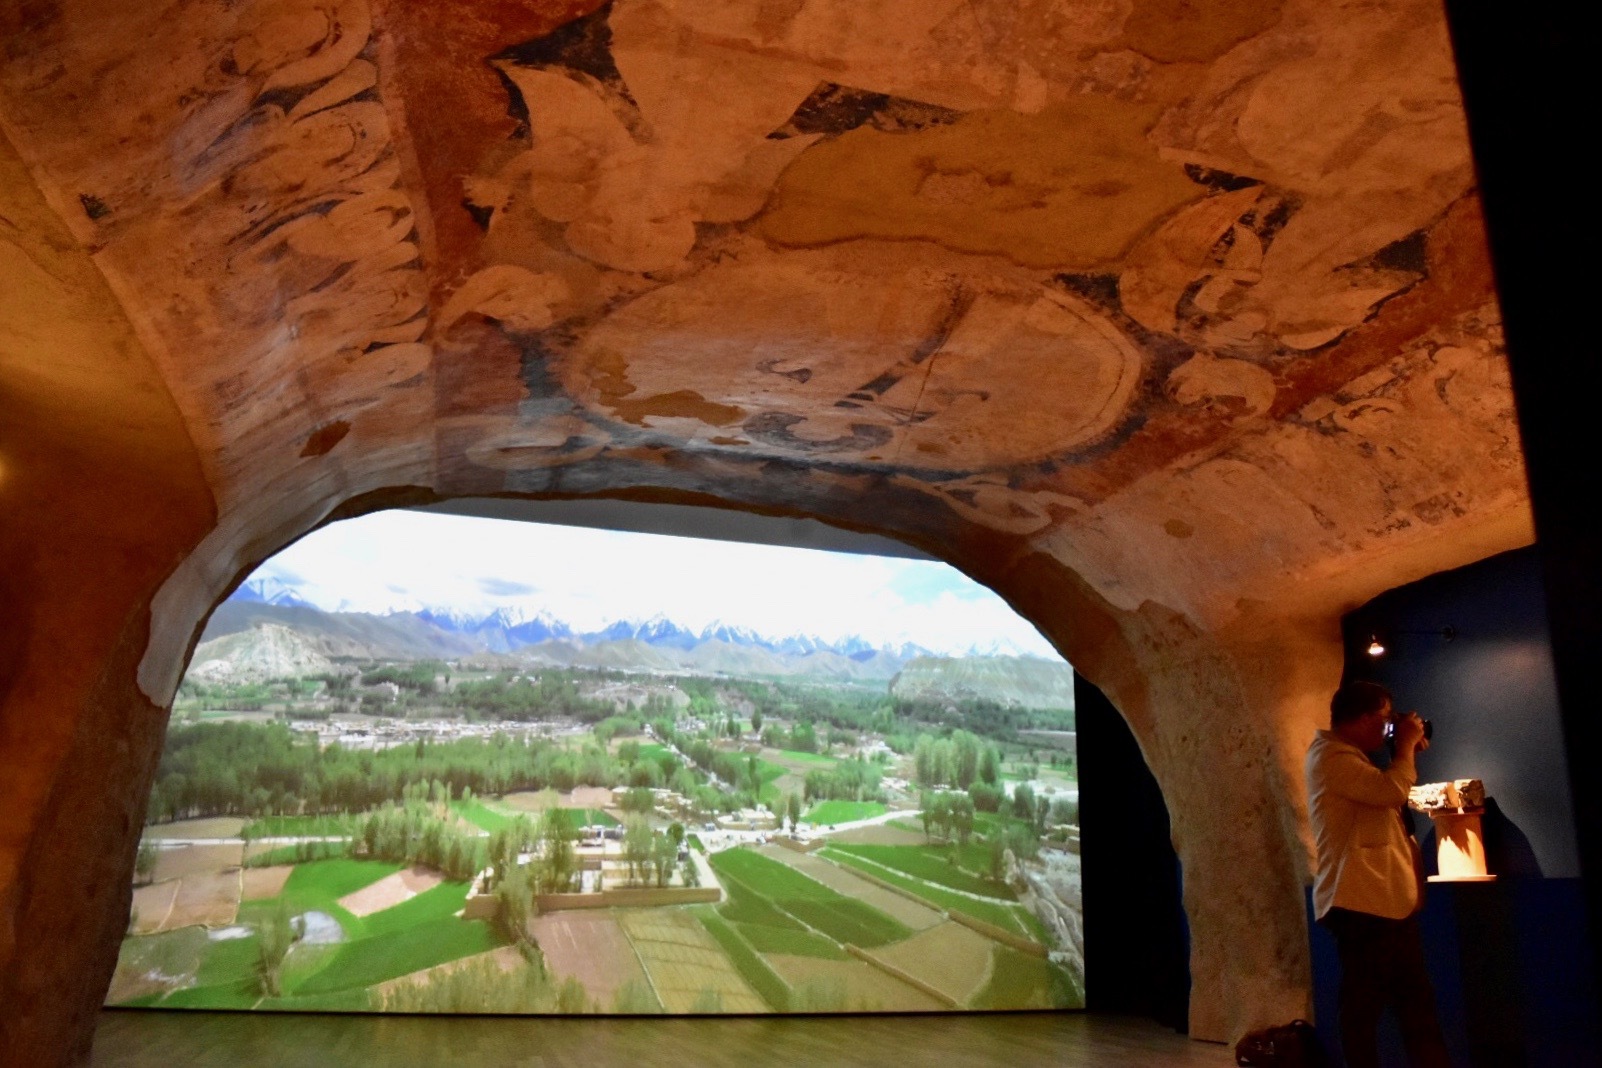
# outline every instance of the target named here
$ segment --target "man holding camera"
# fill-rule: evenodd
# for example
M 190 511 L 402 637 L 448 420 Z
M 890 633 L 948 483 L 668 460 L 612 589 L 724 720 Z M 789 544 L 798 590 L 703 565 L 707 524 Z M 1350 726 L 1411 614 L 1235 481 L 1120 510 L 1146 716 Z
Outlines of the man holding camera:
M 1349 1068 L 1378 1068 L 1377 1026 L 1384 1009 L 1394 1009 L 1411 1064 L 1417 1068 L 1449 1066 L 1425 965 L 1417 915 L 1422 906 L 1423 875 L 1417 845 L 1408 830 L 1403 809 L 1416 778 L 1415 755 L 1429 747 L 1425 722 L 1414 712 L 1394 716 L 1390 692 L 1373 682 L 1348 682 L 1331 699 L 1331 729 L 1319 732 L 1306 757 L 1310 817 L 1317 857 L 1314 891 L 1315 916 L 1336 938 L 1342 971 L 1339 999 L 1342 1047 Z M 1383 748 L 1389 736 L 1395 749 L 1390 765 L 1382 770 L 1368 755 Z

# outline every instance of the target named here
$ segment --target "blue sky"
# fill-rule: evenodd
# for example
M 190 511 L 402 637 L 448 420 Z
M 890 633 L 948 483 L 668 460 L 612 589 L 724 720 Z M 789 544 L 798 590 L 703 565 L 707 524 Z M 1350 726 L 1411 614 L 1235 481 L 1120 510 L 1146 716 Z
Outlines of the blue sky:
M 933 562 L 406 511 L 389 511 L 339 523 L 311 534 L 260 567 L 255 575 L 275 577 L 323 609 L 382 613 L 432 607 L 484 613 L 505 606 L 531 614 L 543 610 L 583 630 L 613 621 L 663 615 L 697 630 L 716 619 L 776 637 L 801 632 L 832 640 L 854 634 L 878 643 L 912 641 L 936 652 L 954 654 L 991 648 L 1057 658 L 1043 638 L 994 594 L 949 566 Z

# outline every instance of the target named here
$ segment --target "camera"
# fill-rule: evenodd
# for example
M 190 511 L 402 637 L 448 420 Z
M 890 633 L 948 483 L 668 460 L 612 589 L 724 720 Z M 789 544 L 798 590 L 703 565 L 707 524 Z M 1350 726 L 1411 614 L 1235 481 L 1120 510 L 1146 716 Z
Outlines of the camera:
M 1422 719 L 1423 733 L 1423 738 L 1427 741 L 1432 740 L 1432 721 L 1428 719 Z M 1385 728 L 1384 735 L 1387 741 L 1394 739 L 1396 728 L 1396 722 L 1392 720 L 1386 723 Z

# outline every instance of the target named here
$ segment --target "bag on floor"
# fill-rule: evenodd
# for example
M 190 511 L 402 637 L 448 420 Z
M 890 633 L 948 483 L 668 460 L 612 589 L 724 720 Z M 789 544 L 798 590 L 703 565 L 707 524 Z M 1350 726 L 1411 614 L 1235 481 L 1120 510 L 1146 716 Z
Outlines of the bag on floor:
M 1313 1026 L 1307 1020 L 1299 1019 L 1290 1023 L 1249 1033 L 1236 1044 L 1235 1051 L 1236 1064 L 1245 1068 L 1328 1068 L 1328 1062 Z

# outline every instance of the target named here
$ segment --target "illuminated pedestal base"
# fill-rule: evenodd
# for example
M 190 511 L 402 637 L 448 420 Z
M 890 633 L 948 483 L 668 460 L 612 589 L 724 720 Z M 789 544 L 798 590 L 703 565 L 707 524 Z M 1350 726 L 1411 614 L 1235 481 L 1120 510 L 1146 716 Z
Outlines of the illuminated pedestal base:
M 1496 876 L 1488 874 L 1481 822 L 1482 808 L 1466 809 L 1435 810 L 1429 813 L 1435 827 L 1437 842 L 1438 875 L 1430 877 L 1430 881 L 1492 881 Z

